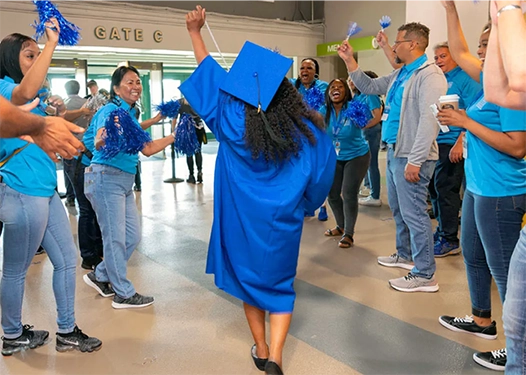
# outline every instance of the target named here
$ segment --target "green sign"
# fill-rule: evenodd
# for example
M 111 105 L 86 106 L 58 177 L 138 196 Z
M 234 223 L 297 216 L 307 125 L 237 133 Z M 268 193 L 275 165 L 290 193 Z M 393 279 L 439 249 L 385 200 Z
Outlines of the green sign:
M 373 46 L 373 40 L 376 38 L 373 36 L 369 36 L 367 37 L 357 38 L 348 40 L 351 46 L 352 46 L 355 52 L 375 49 Z M 337 55 L 337 51 L 338 47 L 341 43 L 341 41 L 337 41 L 339 42 L 334 42 L 321 44 L 317 45 L 317 57 L 322 57 L 326 56 Z

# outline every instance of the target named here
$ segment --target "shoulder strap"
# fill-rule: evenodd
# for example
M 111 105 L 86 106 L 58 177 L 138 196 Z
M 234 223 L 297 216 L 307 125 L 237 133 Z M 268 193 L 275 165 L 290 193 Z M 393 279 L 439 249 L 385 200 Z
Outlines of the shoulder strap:
M 0 168 L 1 168 L 13 157 L 17 154 L 21 152 L 24 149 L 30 145 L 30 143 L 28 143 L 23 146 L 19 148 L 15 149 L 15 151 L 5 159 L 4 160 L 0 162 Z

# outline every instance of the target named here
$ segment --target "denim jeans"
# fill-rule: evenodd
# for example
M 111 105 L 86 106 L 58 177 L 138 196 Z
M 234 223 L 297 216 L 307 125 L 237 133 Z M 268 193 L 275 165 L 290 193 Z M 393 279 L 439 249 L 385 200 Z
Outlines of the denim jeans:
M 84 166 L 79 159 L 72 159 L 70 160 L 64 160 L 64 166 L 67 177 L 72 183 L 79 207 L 78 232 L 78 238 L 81 257 L 88 262 L 103 256 L 103 249 L 102 236 L 95 212 L 92 207 L 84 192 Z M 82 165 L 77 166 L 78 162 Z
M 367 171 L 370 157 L 369 152 L 367 154 L 347 161 L 337 160 L 336 169 L 333 184 L 329 193 L 328 201 L 335 217 L 337 225 L 344 230 L 344 233 L 353 236 L 358 213 L 358 195 L 361 183 Z
M 4 248 L 3 270 L 0 291 L 1 323 L 4 335 L 8 339 L 17 338 L 22 332 L 22 307 L 26 275 L 34 255 L 41 244 L 45 249 L 53 266 L 53 287 L 57 308 L 58 333 L 68 333 L 74 330 L 75 324 L 74 308 L 75 292 L 76 249 L 65 210 L 57 193 L 50 198 L 25 195 L 10 188 L 5 183 L 0 183 L 0 219 L 4 224 Z
M 521 375 L 526 373 L 526 226 L 522 230 L 513 254 L 511 258 L 508 277 L 506 300 L 504 304 L 503 318 L 506 340 L 507 353 L 506 374 L 513 375 Z
M 433 237 L 431 221 L 427 213 L 427 204 L 428 186 L 434 171 L 435 161 L 426 161 L 421 166 L 419 175 L 420 181 L 416 183 L 409 182 L 404 178 L 404 173 L 407 162 L 407 158 L 394 157 L 394 147 L 389 144 L 387 156 L 387 184 L 388 200 L 396 225 L 396 246 L 398 255 L 405 260 L 414 260 L 415 266 L 411 271 L 412 274 L 426 278 L 431 278 L 437 269 L 434 258 Z
M 429 191 L 434 213 L 438 223 L 437 232 L 445 239 L 450 242 L 458 243 L 459 213 L 461 201 L 460 196 L 460 190 L 464 176 L 464 161 L 457 163 L 452 163 L 449 158 L 450 151 L 453 145 L 439 144 L 439 159 L 436 165 L 434 174 L 429 186 Z
M 377 123 L 374 127 L 364 130 L 364 135 L 369 145 L 370 153 L 371 154 L 368 172 L 366 178 L 368 182 L 366 186 L 370 187 L 371 191 L 371 196 L 375 199 L 379 199 L 380 197 L 381 182 L 378 158 L 380 146 L 381 134 L 381 125 Z
M 135 288 L 127 278 L 127 263 L 133 252 L 141 240 L 141 231 L 138 212 L 132 190 L 135 175 L 106 165 L 92 164 L 85 172 L 85 193 L 96 213 L 102 234 L 104 246 L 104 261 L 98 264 L 95 270 L 96 280 L 103 282 L 110 282 L 117 295 L 123 298 L 129 298 L 135 294 Z
M 467 189 L 464 195 L 462 207 L 461 243 L 465 264 L 472 306 L 472 314 L 479 317 L 491 318 L 491 280 L 494 279 L 502 302 L 505 301 L 510 260 L 518 240 L 521 228 L 522 217 L 526 211 L 526 195 L 503 197 L 485 197 L 476 195 Z

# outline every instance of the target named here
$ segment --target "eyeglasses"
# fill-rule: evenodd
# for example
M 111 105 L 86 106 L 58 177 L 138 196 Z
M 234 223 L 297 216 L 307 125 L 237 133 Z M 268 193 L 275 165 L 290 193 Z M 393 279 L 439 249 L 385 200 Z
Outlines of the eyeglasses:
M 393 46 L 397 46 L 402 43 L 407 42 L 413 42 L 413 40 L 402 40 L 400 41 L 395 41 L 393 45 Z

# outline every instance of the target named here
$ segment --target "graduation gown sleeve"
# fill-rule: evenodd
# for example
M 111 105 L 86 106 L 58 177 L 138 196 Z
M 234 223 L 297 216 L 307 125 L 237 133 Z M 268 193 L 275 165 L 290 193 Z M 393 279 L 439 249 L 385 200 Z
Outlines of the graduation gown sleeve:
M 219 88 L 222 82 L 228 73 L 209 55 L 202 61 L 194 72 L 179 88 L 192 108 L 206 123 L 208 127 L 217 137 L 218 107 L 221 97 L 221 93 Z
M 317 129 L 317 145 L 311 146 L 313 148 L 310 157 L 312 166 L 310 179 L 304 194 L 306 211 L 313 211 L 320 207 L 324 202 L 333 183 L 334 176 L 336 165 L 336 154 L 330 137 L 322 130 Z

